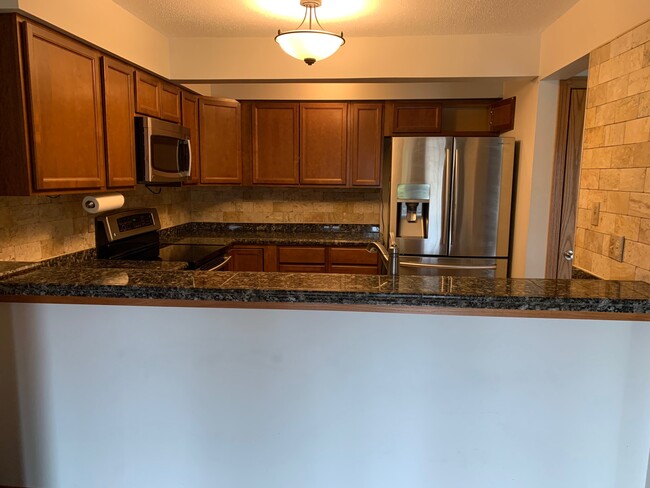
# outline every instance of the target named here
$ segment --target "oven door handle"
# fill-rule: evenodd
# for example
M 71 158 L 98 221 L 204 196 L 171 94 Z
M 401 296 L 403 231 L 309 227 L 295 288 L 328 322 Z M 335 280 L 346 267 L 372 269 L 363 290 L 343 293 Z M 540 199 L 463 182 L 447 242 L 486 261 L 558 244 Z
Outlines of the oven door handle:
M 227 255 L 224 260 L 217 265 L 209 269 L 203 271 L 217 271 L 224 267 L 231 259 L 232 257 L 231 255 Z

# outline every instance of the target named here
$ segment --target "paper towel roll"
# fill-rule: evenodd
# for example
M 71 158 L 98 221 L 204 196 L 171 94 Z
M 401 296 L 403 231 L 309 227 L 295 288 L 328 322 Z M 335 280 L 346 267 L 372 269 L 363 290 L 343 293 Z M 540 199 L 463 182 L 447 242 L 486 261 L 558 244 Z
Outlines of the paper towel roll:
M 99 196 L 85 196 L 82 202 L 82 206 L 87 213 L 91 214 L 95 214 L 121 208 L 124 204 L 125 199 L 123 195 L 119 193 L 107 194 Z

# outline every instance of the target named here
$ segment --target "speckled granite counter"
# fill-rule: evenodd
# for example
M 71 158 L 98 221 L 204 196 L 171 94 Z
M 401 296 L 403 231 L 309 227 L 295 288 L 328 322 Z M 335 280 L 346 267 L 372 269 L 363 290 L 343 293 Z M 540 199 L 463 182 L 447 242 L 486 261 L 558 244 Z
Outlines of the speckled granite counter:
M 446 309 L 494 311 L 498 314 L 507 311 L 529 311 L 634 314 L 650 321 L 650 284 L 639 282 L 621 282 L 594 280 L 483 279 L 479 278 L 403 276 L 399 277 L 328 274 L 227 272 L 185 271 L 186 263 L 174 262 L 142 262 L 97 260 L 93 249 L 39 263 L 0 263 L 0 296 L 2 300 L 38 301 L 57 300 L 90 302 L 112 300 L 153 304 L 165 301 L 192 306 L 200 302 L 205 305 L 290 306 L 363 308 L 371 307 L 417 311 Z M 360 245 L 380 238 L 376 226 L 354 226 L 229 224 L 192 223 L 161 231 L 161 239 L 165 242 L 182 242 L 188 240 L 213 244 L 352 245 Z
M 0 279 L 24 272 L 33 269 L 40 267 L 42 263 L 34 262 L 8 261 L 0 261 Z
M 6 301 L 10 297 L 63 297 L 67 298 L 161 300 L 186 301 L 188 306 L 198 302 L 241 304 L 308 304 L 312 306 L 380 306 L 397 307 L 461 309 L 581 312 L 611 312 L 627 314 L 647 314 L 650 320 L 650 285 L 642 282 L 623 282 L 584 280 L 534 280 L 404 276 L 400 277 L 324 274 L 182 271 L 135 269 L 78 268 L 72 274 L 69 268 L 42 267 L 33 271 L 0 280 L 0 293 Z

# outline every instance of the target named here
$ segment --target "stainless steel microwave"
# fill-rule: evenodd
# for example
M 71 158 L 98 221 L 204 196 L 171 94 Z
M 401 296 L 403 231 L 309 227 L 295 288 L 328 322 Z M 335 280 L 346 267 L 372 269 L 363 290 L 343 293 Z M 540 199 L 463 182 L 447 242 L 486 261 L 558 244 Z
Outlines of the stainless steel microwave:
M 135 123 L 137 173 L 138 182 L 148 184 L 160 185 L 171 184 L 178 184 L 190 177 L 191 163 L 190 129 L 179 125 L 150 117 L 136 116 Z

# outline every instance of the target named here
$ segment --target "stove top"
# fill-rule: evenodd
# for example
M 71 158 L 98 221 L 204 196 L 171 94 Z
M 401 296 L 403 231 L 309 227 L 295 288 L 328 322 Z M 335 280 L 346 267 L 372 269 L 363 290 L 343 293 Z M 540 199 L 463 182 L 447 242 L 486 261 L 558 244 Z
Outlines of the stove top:
M 194 243 L 191 238 L 182 239 L 182 243 L 161 244 L 158 232 L 160 226 L 157 211 L 153 208 L 114 211 L 95 218 L 95 225 L 97 256 L 102 259 L 154 261 L 175 261 L 188 263 L 188 269 L 195 270 L 207 270 L 220 269 L 230 259 L 226 254 L 227 245 L 219 244 Z

